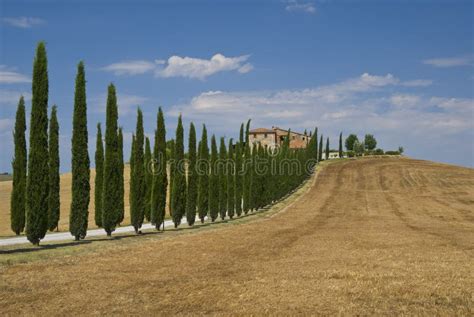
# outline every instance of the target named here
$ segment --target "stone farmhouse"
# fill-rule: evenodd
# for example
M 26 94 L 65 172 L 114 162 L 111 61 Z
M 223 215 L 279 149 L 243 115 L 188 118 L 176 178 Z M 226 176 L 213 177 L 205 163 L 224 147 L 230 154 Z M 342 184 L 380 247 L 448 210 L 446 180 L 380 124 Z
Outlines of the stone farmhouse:
M 265 128 L 257 128 L 249 131 L 249 140 L 250 144 L 258 143 L 264 146 L 273 147 L 277 146 L 281 146 L 285 140 L 288 136 L 288 130 L 273 126 L 271 129 Z M 311 139 L 311 135 L 304 134 L 292 131 L 290 131 L 290 148 L 296 149 L 301 148 L 305 148 Z

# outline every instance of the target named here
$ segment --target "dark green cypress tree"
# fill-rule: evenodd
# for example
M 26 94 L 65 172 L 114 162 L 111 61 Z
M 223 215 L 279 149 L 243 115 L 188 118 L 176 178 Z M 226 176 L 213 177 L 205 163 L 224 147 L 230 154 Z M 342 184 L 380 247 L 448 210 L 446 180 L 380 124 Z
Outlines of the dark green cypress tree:
M 235 172 L 234 149 L 233 140 L 230 138 L 228 148 L 228 163 L 227 186 L 227 210 L 229 218 L 232 219 L 235 213 L 235 178 L 234 176 Z
M 250 209 L 249 199 L 250 191 L 250 179 L 249 162 L 251 158 L 249 139 L 249 135 L 250 125 L 251 120 L 248 120 L 247 123 L 245 133 L 245 142 L 243 154 L 244 158 L 243 167 L 244 176 L 243 174 L 243 210 L 246 215 Z
M 193 123 L 191 121 L 190 127 L 188 143 L 188 182 L 186 199 L 186 216 L 188 225 L 191 226 L 195 223 L 196 213 L 198 182 L 198 174 L 196 170 L 197 157 L 196 146 L 196 133 L 195 128 Z
M 159 229 L 164 220 L 165 215 L 167 191 L 168 182 L 167 173 L 166 139 L 166 133 L 163 113 L 160 106 L 157 118 L 157 128 L 155 132 L 154 155 L 153 178 L 151 202 L 151 222 L 155 225 L 157 230 Z
M 136 181 L 134 173 L 135 159 L 136 150 L 135 152 L 136 142 L 136 137 L 134 133 L 132 133 L 131 152 L 129 162 L 130 166 L 129 185 L 129 205 L 130 215 L 136 209 L 134 197 L 135 193 L 135 181 Z
M 151 164 L 151 151 L 150 142 L 148 137 L 146 137 L 145 140 L 145 154 L 144 158 L 145 180 L 145 219 L 150 222 L 151 216 L 151 196 L 152 178 L 153 176 L 151 168 L 150 170 Z
M 343 145 L 342 138 L 342 133 L 341 131 L 339 138 L 339 158 L 342 158 L 343 156 L 343 147 L 342 143 Z
M 50 231 L 57 229 L 60 215 L 60 179 L 59 170 L 60 166 L 59 149 L 59 125 L 57 119 L 57 108 L 55 104 L 52 109 L 49 127 L 49 191 L 48 204 L 49 208 L 48 215 L 48 227 Z
M 326 159 L 327 161 L 329 158 L 329 154 L 330 150 L 329 145 L 329 138 L 327 138 L 326 147 L 325 153 Z
M 203 224 L 206 216 L 207 216 L 209 208 L 209 152 L 207 136 L 207 130 L 205 125 L 203 125 L 202 137 L 200 143 L 200 150 L 198 166 L 197 167 L 199 171 L 198 186 L 198 208 L 199 218 Z
M 98 227 L 102 227 L 102 203 L 103 199 L 102 195 L 103 185 L 103 176 L 104 154 L 102 135 L 100 122 L 97 126 L 96 152 L 95 153 L 95 167 L 96 171 L 95 182 L 94 198 L 95 206 L 95 223 Z
M 210 166 L 209 189 L 209 213 L 212 223 L 217 219 L 219 212 L 219 177 L 218 172 L 216 167 L 218 162 L 218 153 L 216 139 L 214 134 L 211 139 L 211 151 Z
M 17 110 L 13 138 L 14 136 L 14 158 L 12 164 L 13 172 L 13 176 L 11 200 L 11 228 L 16 235 L 18 235 L 24 230 L 25 222 L 25 212 L 26 204 L 25 200 L 26 196 L 27 166 L 27 154 L 25 134 L 26 129 L 25 108 L 24 99 L 22 95 L 19 101 Z
M 315 141 L 315 154 L 314 159 L 315 157 L 316 161 L 319 161 L 318 138 L 318 129 L 316 126 L 315 132 L 313 136 L 313 138 Z
M 120 180 L 118 184 L 119 191 L 118 192 L 118 201 L 117 220 L 116 225 L 120 225 L 123 222 L 125 214 L 124 191 L 125 191 L 124 178 L 124 169 L 123 146 L 123 132 L 120 126 L 118 130 L 117 143 L 117 153 L 119 170 Z
M 175 161 L 175 167 L 173 185 L 173 199 L 172 203 L 173 215 L 173 220 L 175 228 L 176 228 L 180 225 L 182 217 L 186 214 L 186 171 L 184 153 L 184 132 L 182 123 L 182 119 L 181 114 L 178 119 L 178 123 L 176 132 L 175 149 L 175 153 L 174 157 Z
M 239 141 L 236 146 L 236 150 L 235 155 L 236 157 L 235 162 L 236 166 L 235 181 L 235 208 L 237 216 L 240 216 L 242 212 L 242 206 L 243 184 L 242 160 L 244 137 L 244 126 L 245 125 L 241 124 Z
M 116 94 L 116 90 L 114 85 L 110 84 L 108 88 L 108 93 L 106 113 L 105 149 L 104 171 L 103 190 L 103 196 L 102 225 L 108 236 L 115 230 L 119 213 L 120 201 L 120 184 L 121 180 L 120 169 L 120 164 L 118 148 L 118 128 L 117 126 L 118 114 Z
M 142 111 L 138 107 L 134 152 L 133 156 L 132 185 L 130 191 L 131 193 L 133 190 L 133 205 L 130 210 L 131 214 L 131 223 L 134 228 L 136 233 L 138 234 L 144 220 L 145 200 L 145 177 L 144 154 L 144 139 L 143 118 Z
M 169 140 L 170 157 L 169 166 L 170 187 L 169 198 L 170 206 L 169 210 L 171 218 L 173 216 L 174 206 L 173 186 L 175 172 L 176 168 L 175 153 L 175 143 L 174 139 Z
M 227 152 L 224 138 L 221 136 L 220 143 L 219 158 L 219 162 L 217 165 L 218 169 L 219 185 L 219 211 L 221 219 L 224 220 L 226 215 L 227 207 L 227 176 L 228 172 L 227 163 Z
M 39 245 L 40 240 L 45 236 L 48 228 L 48 210 L 49 172 L 48 163 L 49 159 L 48 146 L 48 116 L 47 112 L 48 104 L 48 76 L 46 51 L 44 42 L 40 42 L 37 47 L 33 70 L 32 91 L 32 102 L 30 126 L 30 132 L 27 185 L 26 196 L 26 232 L 28 240 L 35 245 Z
M 86 84 L 83 61 L 81 61 L 78 65 L 76 81 L 73 120 L 72 147 L 72 196 L 70 212 L 70 231 L 76 240 L 83 239 L 87 235 L 88 219 L 88 209 L 90 197 L 90 165 L 88 151 L 87 111 L 86 98 Z
M 323 143 L 323 135 L 320 136 L 319 146 L 318 161 L 321 161 L 322 159 Z

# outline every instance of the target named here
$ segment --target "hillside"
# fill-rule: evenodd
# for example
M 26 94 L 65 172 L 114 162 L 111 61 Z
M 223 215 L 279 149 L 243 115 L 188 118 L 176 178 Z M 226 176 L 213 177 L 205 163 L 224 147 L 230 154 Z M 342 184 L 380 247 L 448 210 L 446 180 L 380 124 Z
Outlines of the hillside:
M 218 225 L 216 230 L 194 230 L 189 234 L 179 234 L 179 229 L 163 234 L 153 234 L 136 238 L 133 243 L 114 240 L 91 242 L 100 246 L 93 252 L 81 255 L 57 256 L 54 261 L 41 261 L 3 267 L 0 285 L 3 312 L 7 315 L 28 314 L 33 306 L 39 315 L 99 314 L 110 313 L 155 315 L 160 314 L 276 315 L 314 314 L 337 315 L 468 315 L 472 309 L 472 270 L 474 231 L 474 170 L 424 161 L 392 158 L 349 160 L 332 163 L 323 168 L 310 189 L 288 208 L 240 225 Z

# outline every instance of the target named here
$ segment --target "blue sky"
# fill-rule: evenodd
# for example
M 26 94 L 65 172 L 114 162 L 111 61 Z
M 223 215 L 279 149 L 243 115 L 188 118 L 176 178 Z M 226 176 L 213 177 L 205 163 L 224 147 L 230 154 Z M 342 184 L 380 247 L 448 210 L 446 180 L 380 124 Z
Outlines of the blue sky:
M 50 105 L 57 104 L 60 123 L 61 171 L 70 169 L 70 146 L 74 85 L 77 62 L 84 60 L 86 67 L 90 154 L 93 162 L 96 123 L 105 121 L 105 96 L 109 82 L 116 83 L 121 124 L 125 132 L 125 155 L 129 156 L 131 134 L 134 129 L 137 105 L 144 110 L 146 134 L 153 136 L 158 106 L 163 106 L 169 138 L 173 136 L 178 113 L 182 112 L 186 129 L 191 120 L 198 126 L 206 122 L 210 133 L 235 138 L 241 122 L 251 118 L 253 127 L 269 127 L 276 125 L 302 131 L 317 126 L 336 148 L 338 133 L 374 134 L 383 149 L 396 149 L 401 144 L 409 156 L 473 167 L 474 163 L 474 89 L 473 5 L 471 1 L 168 1 L 17 1 L 0 0 L 0 134 L 1 138 L 0 171 L 11 171 L 12 135 L 16 106 L 21 93 L 27 98 L 27 112 L 31 106 L 31 74 L 35 48 L 38 41 L 46 41 L 49 61 Z

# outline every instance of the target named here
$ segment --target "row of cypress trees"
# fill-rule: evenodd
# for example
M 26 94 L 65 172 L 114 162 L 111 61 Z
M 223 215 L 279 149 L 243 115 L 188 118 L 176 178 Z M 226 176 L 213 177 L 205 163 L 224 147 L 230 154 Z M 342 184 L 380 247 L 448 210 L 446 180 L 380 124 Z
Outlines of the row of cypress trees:
M 170 143 L 171 157 L 167 157 L 166 131 L 163 111 L 159 107 L 153 152 L 148 138 L 144 135 L 142 110 L 138 109 L 136 129 L 133 137 L 130 161 L 130 210 L 131 222 L 137 234 L 145 220 L 151 222 L 158 229 L 163 225 L 168 195 L 170 215 L 177 228 L 185 215 L 188 225 L 194 225 L 197 216 L 203 223 L 207 216 L 213 221 L 246 214 L 250 211 L 257 210 L 278 200 L 293 190 L 308 176 L 311 169 L 302 169 L 309 163 L 320 160 L 322 155 L 322 134 L 318 145 L 318 135 L 317 128 L 307 148 L 297 150 L 289 148 L 289 135 L 278 153 L 268 148 L 249 142 L 250 120 L 240 126 L 239 138 L 236 142 L 212 135 L 209 149 L 207 130 L 204 124 L 198 145 L 194 123 L 190 124 L 188 143 L 188 155 L 185 161 L 183 122 L 180 114 L 175 137 Z M 60 203 L 59 198 L 59 126 L 57 118 L 57 107 L 53 106 L 48 126 L 47 104 L 48 100 L 48 78 L 46 49 L 44 43 L 40 42 L 37 47 L 33 70 L 32 103 L 30 126 L 30 147 L 27 154 L 25 134 L 26 128 L 24 97 L 19 100 L 14 133 L 15 155 L 12 163 L 14 172 L 13 187 L 11 202 L 11 228 L 17 235 L 26 228 L 28 240 L 37 245 L 48 230 L 58 229 Z M 108 91 L 104 137 L 101 125 L 97 124 L 95 163 L 96 168 L 95 187 L 95 224 L 104 229 L 109 237 L 124 218 L 124 182 L 123 133 L 118 124 L 118 111 L 115 85 L 109 84 Z M 77 68 L 74 103 L 72 143 L 72 195 L 69 230 L 76 240 L 85 238 L 88 226 L 88 209 L 90 198 L 90 166 L 88 147 L 86 84 L 84 63 L 80 62 Z M 329 140 L 326 141 L 326 154 L 329 149 Z
M 39 245 L 40 240 L 44 237 L 48 229 L 52 231 L 58 228 L 60 213 L 60 185 L 59 170 L 60 166 L 59 151 L 59 125 L 57 117 L 57 105 L 52 106 L 51 116 L 48 123 L 48 96 L 49 92 L 48 65 L 45 43 L 41 42 L 37 45 L 33 68 L 32 93 L 32 102 L 30 122 L 29 151 L 26 150 L 26 139 L 25 135 L 26 127 L 24 98 L 20 97 L 17 110 L 14 132 L 14 142 L 15 152 L 12 164 L 13 170 L 13 186 L 11 198 L 11 229 L 18 235 L 26 229 L 26 234 L 29 241 L 35 245 Z M 88 149 L 87 113 L 84 64 L 80 61 L 76 78 L 73 117 L 72 150 L 72 197 L 70 215 L 70 232 L 77 240 L 85 237 L 87 231 L 89 195 L 90 190 L 89 177 L 90 171 Z
M 203 125 L 201 138 L 197 145 L 196 130 L 194 124 L 190 122 L 188 144 L 188 154 L 186 160 L 184 152 L 184 132 L 181 114 L 178 119 L 175 138 L 169 141 L 170 156 L 167 158 L 165 122 L 161 107 L 158 113 L 154 152 L 148 151 L 149 139 L 143 149 L 143 117 L 140 108 L 137 114 L 137 127 L 132 142 L 130 194 L 130 200 L 132 224 L 138 234 L 145 218 L 153 223 L 158 230 L 164 222 L 166 206 L 168 196 L 170 216 L 176 228 L 186 216 L 187 225 L 194 225 L 197 216 L 203 223 L 208 216 L 213 223 L 218 218 L 224 219 L 246 214 L 250 211 L 258 210 L 280 199 L 296 188 L 304 179 L 308 177 L 322 152 L 322 135 L 318 152 L 317 129 L 306 149 L 291 149 L 289 145 L 290 134 L 278 152 L 257 144 L 250 145 L 249 140 L 250 119 L 244 131 L 244 124 L 240 126 L 239 140 L 234 144 L 231 138 L 226 145 L 225 137 L 218 139 L 213 134 L 209 144 L 206 126 Z M 149 207 L 150 218 L 145 217 Z M 149 187 L 152 193 L 148 197 Z M 150 206 L 146 203 L 149 198 Z

